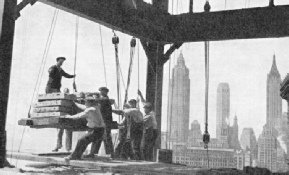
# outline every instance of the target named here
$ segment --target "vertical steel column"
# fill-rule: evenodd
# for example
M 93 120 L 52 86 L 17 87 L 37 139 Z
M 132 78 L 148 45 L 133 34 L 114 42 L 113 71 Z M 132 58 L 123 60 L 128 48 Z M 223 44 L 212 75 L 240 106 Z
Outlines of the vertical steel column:
M 5 163 L 6 157 L 6 132 L 5 127 L 6 123 L 6 119 L 8 100 L 9 90 L 10 76 L 12 59 L 13 41 L 14 35 L 15 21 L 13 17 L 14 10 L 17 4 L 17 0 L 5 0 L 0 3 L 0 24 L 1 28 L 0 35 L 0 168 L 3 168 Z

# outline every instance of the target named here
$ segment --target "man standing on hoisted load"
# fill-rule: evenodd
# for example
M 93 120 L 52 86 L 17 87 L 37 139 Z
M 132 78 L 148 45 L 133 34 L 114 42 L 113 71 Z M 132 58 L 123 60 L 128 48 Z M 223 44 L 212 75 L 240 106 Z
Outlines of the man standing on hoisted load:
M 57 61 L 56 65 L 51 66 L 48 71 L 49 73 L 49 77 L 45 91 L 46 91 L 46 94 L 60 92 L 61 84 L 61 80 L 62 76 L 66 77 L 67 78 L 73 78 L 77 75 L 70 75 L 65 72 L 61 67 L 63 63 L 66 59 L 65 57 L 59 57 L 55 60 Z M 57 144 L 56 148 L 51 151 L 58 151 L 62 146 L 62 138 L 64 130 L 65 129 L 59 129 L 57 137 Z
M 65 57 L 59 57 L 55 60 L 57 61 L 56 65 L 51 66 L 48 71 L 49 73 L 49 77 L 46 88 L 46 93 L 53 93 L 60 92 L 61 84 L 61 80 L 63 75 L 66 78 L 73 78 L 77 75 L 71 75 L 66 73 L 61 67 L 63 63 L 66 59 Z

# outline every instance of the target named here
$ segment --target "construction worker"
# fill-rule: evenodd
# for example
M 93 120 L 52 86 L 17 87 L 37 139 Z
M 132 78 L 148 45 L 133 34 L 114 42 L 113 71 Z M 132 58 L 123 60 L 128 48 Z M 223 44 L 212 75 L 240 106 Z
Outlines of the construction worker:
M 59 57 L 55 59 L 57 61 L 56 65 L 51 66 L 48 71 L 49 73 L 49 78 L 46 87 L 45 92 L 46 90 L 46 94 L 60 92 L 61 84 L 61 80 L 62 76 L 66 77 L 67 78 L 73 78 L 77 75 L 70 75 L 65 72 L 61 67 L 66 59 L 65 57 Z M 52 151 L 58 152 L 58 149 L 62 148 L 62 138 L 64 130 L 63 129 L 59 129 L 58 131 L 57 138 L 57 144 L 56 146 Z
M 96 100 L 100 105 L 100 110 L 104 120 L 105 124 L 106 124 L 105 133 L 102 140 L 98 140 L 97 142 L 93 142 L 92 146 L 91 144 L 91 149 L 90 154 L 83 156 L 86 158 L 94 158 L 94 154 L 98 154 L 101 144 L 102 141 L 104 141 L 104 143 L 106 154 L 110 154 L 112 159 L 113 157 L 114 159 L 114 149 L 112 141 L 111 132 L 112 115 L 112 109 L 111 105 L 114 104 L 115 101 L 113 99 L 109 99 L 108 95 L 109 89 L 105 87 L 101 87 L 100 89 L 99 87 L 100 94 L 100 98 L 97 98 Z M 97 94 L 96 94 L 97 96 L 99 95 Z
M 141 143 L 141 151 L 143 160 L 149 161 L 153 161 L 153 148 L 157 139 L 158 135 L 158 131 L 157 124 L 154 111 L 152 106 L 151 103 L 145 101 L 145 100 L 142 95 L 141 91 L 138 90 L 138 95 L 140 96 L 141 100 L 144 105 L 144 110 L 145 114 L 143 120 L 144 126 L 143 135 Z
M 85 118 L 87 121 L 87 126 L 90 128 L 88 132 L 78 140 L 75 150 L 67 157 L 65 157 L 65 160 L 69 161 L 70 160 L 77 160 L 81 159 L 81 157 L 86 148 L 89 144 L 98 140 L 101 140 L 103 136 L 105 128 L 105 124 L 101 114 L 99 104 L 97 103 L 95 98 L 91 96 L 92 97 L 88 96 L 85 100 L 85 105 L 83 105 L 75 103 L 75 105 L 84 110 L 84 111 L 75 115 L 71 116 L 66 116 L 67 118 L 78 119 Z
M 129 158 L 129 156 L 132 160 L 133 156 L 133 155 L 130 143 L 126 138 L 127 138 L 127 125 L 126 120 L 121 127 L 120 125 L 119 128 L 119 134 L 118 139 L 119 141 L 115 149 L 115 158 L 120 159 L 125 159 L 125 160 Z M 125 105 L 124 103 L 124 108 L 122 109 L 129 109 L 130 107 L 130 105 L 126 103 Z
M 66 59 L 65 57 L 59 57 L 57 58 L 56 59 L 57 63 L 49 68 L 48 73 L 49 71 L 49 77 L 46 88 L 46 93 L 53 93 L 60 92 L 61 84 L 61 80 L 63 75 L 66 78 L 73 78 L 77 75 L 70 75 L 65 72 L 61 67 Z
M 141 112 L 136 107 L 136 100 L 132 99 L 133 100 L 129 100 L 130 109 L 118 110 L 112 110 L 112 112 L 120 115 L 124 115 L 124 117 L 119 126 L 124 126 L 125 123 L 127 123 L 127 129 L 126 142 L 129 142 L 130 144 L 133 155 L 131 158 L 131 159 L 136 160 L 142 160 L 141 156 L 140 147 L 142 137 L 143 127 L 143 116 Z M 123 158 L 122 154 L 121 157 L 122 158 Z

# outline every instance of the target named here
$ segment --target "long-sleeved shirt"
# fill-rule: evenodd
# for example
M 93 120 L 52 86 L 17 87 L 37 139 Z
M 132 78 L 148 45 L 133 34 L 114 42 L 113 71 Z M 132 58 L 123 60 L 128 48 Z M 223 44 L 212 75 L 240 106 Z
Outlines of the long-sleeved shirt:
M 67 74 L 61 67 L 57 67 L 55 64 L 54 66 L 50 67 L 49 71 L 48 69 L 49 75 L 49 79 L 47 83 L 47 87 L 53 88 L 56 89 L 60 89 L 61 87 L 61 80 L 62 76 L 66 77 L 67 78 L 72 78 L 75 76 Z
M 152 110 L 150 113 L 145 115 L 143 119 L 145 129 L 147 129 L 151 127 L 153 127 L 153 129 L 157 129 L 157 124 L 155 116 L 155 114 Z
M 90 128 L 94 128 L 105 127 L 105 124 L 100 111 L 99 106 L 95 106 L 93 107 L 89 107 L 85 109 L 84 110 L 84 111 L 72 116 L 68 117 L 69 118 L 85 118 L 87 121 L 87 126 Z
M 130 118 L 135 121 L 137 123 L 139 123 L 143 121 L 143 116 L 141 112 L 136 108 L 132 108 L 128 109 L 124 109 L 123 112 L 124 112 L 124 116 L 125 116 L 121 122 L 122 125 L 128 117 L 132 117 Z
M 108 96 L 103 96 L 105 97 L 102 97 L 99 99 L 98 100 L 101 106 L 100 105 L 100 110 L 104 120 L 106 124 L 110 124 L 112 121 L 112 110 L 111 103 Z

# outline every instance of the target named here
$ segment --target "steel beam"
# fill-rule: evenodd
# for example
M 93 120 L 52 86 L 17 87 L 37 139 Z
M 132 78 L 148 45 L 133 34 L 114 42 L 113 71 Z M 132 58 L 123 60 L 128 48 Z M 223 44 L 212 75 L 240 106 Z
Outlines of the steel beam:
M 212 40 L 216 41 L 221 40 L 264 38 L 272 38 L 285 37 L 289 36 L 289 6 L 274 6 L 258 8 L 243 9 L 203 13 L 189 13 L 178 15 L 170 15 L 161 8 L 157 8 L 152 5 L 146 4 L 141 0 L 136 0 L 136 6 L 126 3 L 132 1 L 110 0 L 111 1 L 103 0 L 39 0 L 47 4 L 96 22 L 108 27 L 139 38 L 163 43 L 192 42 L 208 40 Z M 162 3 L 154 3 L 158 5 Z

